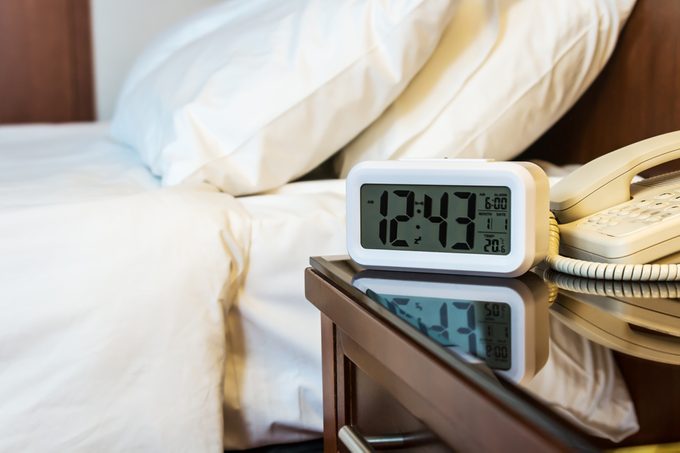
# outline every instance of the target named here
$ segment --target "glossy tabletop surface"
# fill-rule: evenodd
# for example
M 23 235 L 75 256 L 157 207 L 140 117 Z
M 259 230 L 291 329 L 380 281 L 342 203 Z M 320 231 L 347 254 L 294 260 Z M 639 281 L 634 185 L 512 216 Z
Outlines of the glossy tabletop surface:
M 568 437 L 574 447 L 613 447 L 680 442 L 680 284 L 608 284 L 535 271 L 515 279 L 454 276 L 450 275 L 366 270 L 344 257 L 311 258 L 312 267 L 366 309 L 499 398 L 519 409 L 523 416 L 558 436 Z

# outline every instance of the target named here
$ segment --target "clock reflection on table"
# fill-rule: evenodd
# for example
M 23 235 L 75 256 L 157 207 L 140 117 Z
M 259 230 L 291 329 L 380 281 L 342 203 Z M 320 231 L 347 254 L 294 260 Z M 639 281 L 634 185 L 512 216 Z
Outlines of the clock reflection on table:
M 419 279 L 406 279 L 398 273 L 367 270 L 354 275 L 352 284 L 392 313 L 439 344 L 470 360 L 479 359 L 491 369 L 516 382 L 526 381 L 535 375 L 546 362 L 548 354 L 548 315 L 547 290 L 544 283 L 536 276 L 531 274 L 519 279 L 449 276 L 433 282 L 423 276 Z

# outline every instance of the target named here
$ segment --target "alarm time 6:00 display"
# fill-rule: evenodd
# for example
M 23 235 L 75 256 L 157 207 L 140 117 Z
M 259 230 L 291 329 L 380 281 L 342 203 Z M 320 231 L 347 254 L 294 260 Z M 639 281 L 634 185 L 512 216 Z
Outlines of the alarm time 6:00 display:
M 445 272 L 465 274 L 514 276 L 522 274 L 546 256 L 548 233 L 548 179 L 539 167 L 531 163 L 444 159 L 365 162 L 353 168 L 347 179 L 348 252 L 355 261 L 367 267 Z

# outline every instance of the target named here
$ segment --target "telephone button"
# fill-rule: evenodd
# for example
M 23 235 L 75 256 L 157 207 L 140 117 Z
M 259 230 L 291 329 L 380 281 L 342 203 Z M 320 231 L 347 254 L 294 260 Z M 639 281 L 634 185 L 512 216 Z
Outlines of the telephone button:
M 675 194 L 668 192 L 658 194 L 655 198 L 658 199 L 666 199 L 671 197 Z
M 651 223 L 655 223 L 660 221 L 663 220 L 664 217 L 660 215 L 652 215 L 654 216 L 650 216 L 646 221 L 646 223 L 650 224 Z
M 646 206 L 652 203 L 652 200 L 648 200 L 644 199 L 642 200 L 640 200 L 637 204 L 636 202 L 636 206 Z
M 644 223 L 636 223 L 626 222 L 618 225 L 612 226 L 602 230 L 602 233 L 612 236 L 623 236 L 634 233 L 638 231 L 647 227 Z

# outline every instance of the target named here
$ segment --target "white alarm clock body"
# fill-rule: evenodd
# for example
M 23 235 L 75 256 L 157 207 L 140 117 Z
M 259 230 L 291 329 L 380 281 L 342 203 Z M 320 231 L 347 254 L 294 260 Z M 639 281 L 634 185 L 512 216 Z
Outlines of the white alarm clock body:
M 465 357 L 472 356 L 482 360 L 498 373 L 515 382 L 521 383 L 532 378 L 546 363 L 548 352 L 548 296 L 545 284 L 536 277 L 523 281 L 512 279 L 477 279 L 448 282 L 417 281 L 393 278 L 375 278 L 359 274 L 352 284 L 371 298 L 381 298 L 377 302 L 384 306 L 418 330 L 426 330 L 431 338 Z
M 547 175 L 537 166 L 527 162 L 509 162 L 461 159 L 374 161 L 360 163 L 352 169 L 347 178 L 347 251 L 354 261 L 368 268 L 395 269 L 473 275 L 514 277 L 522 274 L 546 257 L 548 242 L 549 190 Z

